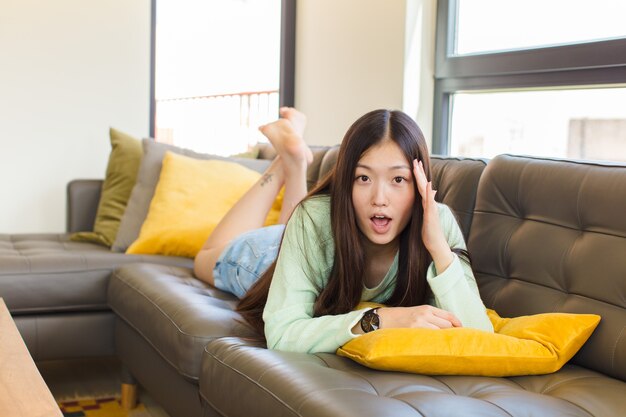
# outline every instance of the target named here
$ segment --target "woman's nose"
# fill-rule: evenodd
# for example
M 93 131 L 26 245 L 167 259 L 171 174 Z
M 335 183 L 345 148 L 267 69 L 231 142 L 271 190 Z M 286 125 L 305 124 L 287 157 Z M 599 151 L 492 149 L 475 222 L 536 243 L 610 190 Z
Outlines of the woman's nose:
M 374 187 L 372 199 L 372 204 L 377 207 L 384 207 L 388 205 L 388 201 L 384 185 L 381 184 Z

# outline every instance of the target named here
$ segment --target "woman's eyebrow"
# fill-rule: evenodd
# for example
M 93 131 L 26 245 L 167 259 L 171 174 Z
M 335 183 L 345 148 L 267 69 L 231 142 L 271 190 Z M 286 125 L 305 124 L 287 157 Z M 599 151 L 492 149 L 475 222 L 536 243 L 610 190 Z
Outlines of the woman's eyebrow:
M 386 169 L 391 170 L 401 170 L 399 169 L 405 170 L 409 170 L 410 172 L 411 168 L 407 165 L 406 164 L 402 165 L 397 165 L 391 166 Z M 362 168 L 372 170 L 372 169 L 370 166 L 363 164 L 358 163 L 356 166 L 358 168 Z
M 407 165 L 396 165 L 398 166 L 394 166 L 390 167 L 390 170 L 396 170 L 400 169 L 405 170 L 409 170 L 410 172 L 411 168 Z

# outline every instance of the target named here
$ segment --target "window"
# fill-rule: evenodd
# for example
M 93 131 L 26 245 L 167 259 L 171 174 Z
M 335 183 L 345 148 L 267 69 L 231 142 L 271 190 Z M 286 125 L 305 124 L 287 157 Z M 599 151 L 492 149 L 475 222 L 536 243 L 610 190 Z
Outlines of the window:
M 626 88 L 545 90 L 515 92 L 471 93 L 455 93 L 452 98 L 453 116 L 451 122 L 451 132 L 450 153 L 454 155 L 477 156 L 490 158 L 503 153 L 523 154 L 539 156 L 554 156 L 581 159 L 623 160 L 626 156 L 626 107 L 615 103 L 626 103 Z
M 457 5 L 455 54 L 459 55 L 569 44 L 622 37 L 626 36 L 626 29 L 622 19 L 626 14 L 626 2 L 618 0 L 546 0 L 459 0 Z
M 626 112 L 622 104 L 626 98 L 626 27 L 619 24 L 619 17 L 624 15 L 626 4 L 617 0 L 605 0 L 594 2 L 576 0 L 526 1 L 466 0 L 439 0 L 437 15 L 437 37 L 433 153 L 465 156 L 492 157 L 499 153 L 509 153 L 589 159 L 608 159 L 626 161 Z
M 158 141 L 213 154 L 228 155 L 247 151 L 250 146 L 265 139 L 258 131 L 257 126 L 277 118 L 279 105 L 293 105 L 293 71 L 295 19 L 295 0 L 181 0 L 153 0 L 153 80 L 151 133 Z

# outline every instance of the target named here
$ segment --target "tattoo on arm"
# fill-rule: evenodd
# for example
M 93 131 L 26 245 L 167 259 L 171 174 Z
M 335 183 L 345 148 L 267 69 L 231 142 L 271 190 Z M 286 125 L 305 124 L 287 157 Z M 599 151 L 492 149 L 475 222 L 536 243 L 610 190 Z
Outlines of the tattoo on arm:
M 265 173 L 262 177 L 262 179 L 260 185 L 263 186 L 272 181 L 273 177 L 274 174 L 269 173 Z

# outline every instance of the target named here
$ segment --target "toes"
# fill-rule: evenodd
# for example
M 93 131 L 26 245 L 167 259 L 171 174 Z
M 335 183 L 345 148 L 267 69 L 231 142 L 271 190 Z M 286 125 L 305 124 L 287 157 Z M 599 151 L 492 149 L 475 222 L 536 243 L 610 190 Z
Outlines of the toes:
M 284 106 L 279 109 L 279 115 L 284 118 L 288 117 L 291 109 L 293 108 Z

